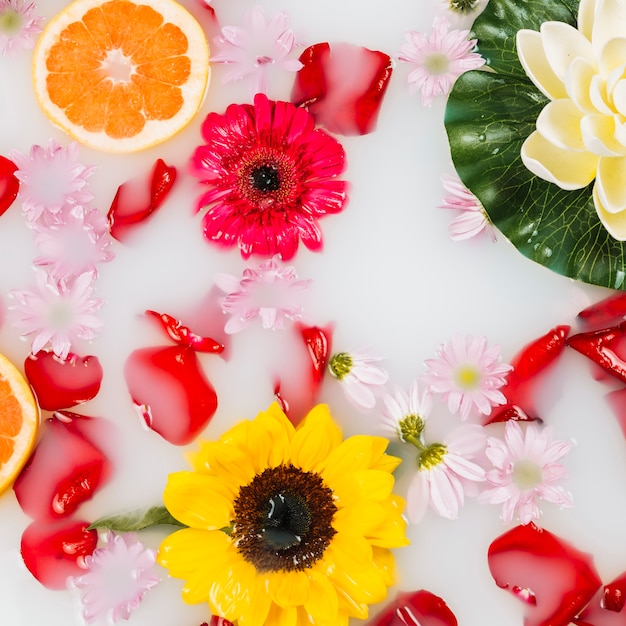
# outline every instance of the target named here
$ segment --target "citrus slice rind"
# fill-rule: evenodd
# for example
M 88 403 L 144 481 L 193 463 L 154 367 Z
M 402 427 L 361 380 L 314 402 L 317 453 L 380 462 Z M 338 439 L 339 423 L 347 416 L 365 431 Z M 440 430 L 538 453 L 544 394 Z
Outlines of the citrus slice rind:
M 10 487 L 26 462 L 33 448 L 38 431 L 39 421 L 39 410 L 35 398 L 29 385 L 21 373 L 7 358 L 0 354 L 0 494 Z
M 33 86 L 38 103 L 50 121 L 80 143 L 101 151 L 122 153 L 142 150 L 163 142 L 183 129 L 195 116 L 203 102 L 209 82 L 209 50 L 205 34 L 198 21 L 183 7 L 173 0 L 76 0 L 51 19 L 39 38 L 33 54 Z M 162 25 L 186 37 L 186 50 L 172 59 L 180 60 L 183 56 L 189 68 L 184 82 L 172 82 L 168 76 L 167 60 L 152 51 L 153 57 L 147 58 L 147 53 L 142 53 L 138 64 L 132 56 L 121 55 L 114 36 L 100 30 L 94 35 L 86 30 L 82 21 L 88 12 L 116 5 L 128 6 L 162 15 Z M 105 84 L 119 87 L 128 85 L 133 93 L 129 98 L 130 106 L 126 107 L 135 118 L 143 118 L 145 123 L 138 133 L 125 128 L 134 128 L 133 124 L 117 123 L 113 133 L 103 127 L 93 130 L 97 123 L 83 124 L 68 112 L 76 103 L 78 89 L 85 103 L 82 109 L 97 112 L 101 109 L 107 115 L 115 98 L 110 99 L 109 104 L 94 105 Z M 78 54 L 59 61 L 57 53 L 51 60 L 51 52 L 59 49 L 61 39 L 69 42 L 76 33 L 90 36 L 101 57 L 80 52 L 85 38 L 76 42 Z M 163 97 L 168 90 L 177 92 L 176 99 L 182 102 L 174 115 L 164 117 L 149 111 L 156 101 L 170 107 L 172 98 Z M 130 20 L 124 36 L 132 37 L 134 30 L 143 32 L 138 40 L 149 47 L 150 34 L 146 39 L 140 20 Z M 113 74 L 124 62 L 131 66 L 126 77 L 110 76 L 109 68 L 113 66 Z M 67 84 L 68 93 L 51 97 L 51 87 L 63 89 L 63 84 Z M 150 87 L 140 86 L 142 107 L 136 104 L 138 78 L 143 84 L 150 83 Z M 151 67 L 148 77 L 137 73 L 139 63 Z M 93 80 L 94 69 L 102 74 L 102 80 Z M 110 62 L 107 68 L 98 68 L 97 63 L 104 65 L 103 56 Z M 92 91 L 96 83 L 100 86 L 96 91 Z

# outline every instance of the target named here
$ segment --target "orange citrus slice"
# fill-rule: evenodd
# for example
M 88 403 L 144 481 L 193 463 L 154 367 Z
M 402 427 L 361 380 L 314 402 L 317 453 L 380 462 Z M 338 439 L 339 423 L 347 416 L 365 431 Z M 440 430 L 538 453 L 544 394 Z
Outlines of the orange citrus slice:
M 11 485 L 24 465 L 34 445 L 39 423 L 39 410 L 33 394 L 26 380 L 14 365 L 4 356 L 0 354 L 0 493 Z
M 75 0 L 52 19 L 39 37 L 33 60 L 33 80 L 35 93 L 46 117 L 78 141 L 96 149 L 113 152 L 131 152 L 147 148 L 168 139 L 187 125 L 201 106 L 209 80 L 209 50 L 204 32 L 193 16 L 174 0 Z

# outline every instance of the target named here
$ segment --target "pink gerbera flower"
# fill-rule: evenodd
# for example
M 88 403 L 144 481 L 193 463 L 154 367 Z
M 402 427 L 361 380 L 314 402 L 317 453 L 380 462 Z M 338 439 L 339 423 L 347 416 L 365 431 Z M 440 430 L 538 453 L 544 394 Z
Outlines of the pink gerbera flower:
M 59 278 L 75 275 L 91 270 L 95 271 L 98 264 L 112 260 L 115 254 L 109 249 L 112 242 L 106 217 L 96 209 L 88 210 L 78 206 L 59 215 L 60 223 L 52 225 L 48 225 L 41 221 L 34 225 L 34 240 L 41 253 L 34 261 L 35 266 L 48 267 L 50 273 Z
M 280 330 L 284 329 L 286 320 L 299 320 L 302 316 L 302 307 L 300 302 L 302 291 L 310 285 L 310 280 L 298 280 L 294 267 L 281 265 L 276 257 L 262 263 L 257 269 L 248 268 L 244 270 L 242 279 L 228 274 L 218 274 L 214 279 L 219 288 L 227 294 L 222 301 L 222 311 L 231 316 L 225 326 L 225 332 L 229 334 L 237 333 L 245 328 L 256 318 L 260 318 L 264 329 Z
M 296 59 L 288 58 L 296 45 L 294 33 L 289 28 L 289 15 L 284 11 L 278 12 L 268 22 L 262 9 L 258 6 L 244 14 L 244 27 L 232 26 L 222 27 L 220 36 L 214 38 L 215 50 L 211 58 L 213 62 L 227 64 L 228 70 L 223 80 L 224 83 L 245 79 L 251 79 L 252 93 L 267 92 L 270 69 L 278 69 L 290 72 L 296 72 L 304 66 Z
M 480 55 L 471 51 L 477 40 L 468 40 L 469 30 L 450 29 L 450 24 L 443 15 L 435 19 L 433 30 L 429 37 L 415 31 L 406 32 L 405 37 L 407 42 L 401 46 L 401 51 L 398 58 L 415 66 L 407 78 L 411 92 L 421 91 L 423 104 L 428 107 L 436 96 L 448 94 L 457 78 L 466 71 L 481 67 L 486 62 Z
M 449 344 L 442 344 L 437 352 L 437 358 L 425 360 L 429 372 L 421 377 L 422 382 L 426 383 L 431 392 L 440 393 L 447 402 L 449 410 L 453 413 L 460 413 L 461 419 L 465 420 L 472 414 L 490 415 L 492 406 L 504 404 L 507 400 L 499 389 L 506 383 L 506 374 L 512 369 L 511 365 L 500 363 L 499 346 L 487 347 L 486 337 L 464 337 L 456 335 Z
M 389 378 L 385 370 L 375 364 L 383 358 L 364 351 L 355 351 L 337 353 L 332 356 L 328 366 L 331 374 L 340 381 L 349 400 L 359 407 L 369 409 L 373 408 L 376 402 L 376 397 L 373 390 L 385 384 Z
M 505 427 L 504 441 L 491 436 L 487 440 L 486 456 L 494 467 L 486 472 L 486 478 L 491 487 L 480 493 L 479 500 L 502 505 L 502 517 L 505 523 L 510 523 L 517 514 L 523 525 L 539 518 L 541 514 L 537 501 L 541 499 L 558 505 L 563 508 L 573 507 L 572 497 L 558 483 L 566 477 L 565 467 L 558 461 L 568 453 L 572 447 L 572 442 L 552 439 L 552 430 L 548 426 L 542 429 L 535 424 L 529 422 L 524 433 L 516 421 L 508 420 Z
M 99 619 L 108 619 L 107 623 L 115 623 L 121 619 L 127 620 L 132 612 L 138 607 L 146 592 L 158 584 L 160 580 L 154 571 L 156 559 L 156 550 L 146 549 L 133 533 L 120 535 L 108 532 L 105 547 L 98 548 L 89 556 L 85 556 L 85 564 L 88 570 L 85 574 L 71 579 L 71 585 L 82 591 L 81 597 L 82 611 L 86 623 L 90 624 Z
M 57 279 L 44 270 L 38 269 L 36 276 L 36 290 L 12 290 L 10 294 L 16 302 L 8 308 L 17 314 L 18 318 L 14 325 L 22 330 L 22 337 L 33 335 L 31 352 L 35 354 L 50 345 L 54 353 L 63 360 L 68 356 L 73 343 L 77 340 L 93 340 L 96 336 L 96 330 L 102 326 L 102 322 L 95 314 L 102 306 L 104 300 L 92 297 L 94 277 L 94 272 L 86 272 L 74 278 L 64 279 Z
M 44 18 L 37 15 L 35 2 L 28 2 L 24 0 L 0 0 L 0 55 L 11 54 L 23 49 L 28 49 L 34 47 L 35 36 L 43 30 L 40 25 Z
M 197 148 L 192 158 L 191 171 L 208 189 L 197 201 L 197 210 L 207 209 L 203 219 L 204 234 L 207 239 L 225 247 L 238 245 L 244 259 L 253 254 L 269 257 L 279 253 L 284 261 L 293 258 L 300 239 L 309 250 L 320 250 L 323 238 L 316 220 L 328 214 L 341 212 L 346 199 L 347 183 L 336 178 L 345 170 L 345 152 L 338 142 L 323 131 L 314 127 L 314 119 L 308 112 L 289 103 L 270 101 L 264 94 L 257 94 L 253 105 L 230 105 L 224 115 L 209 113 L 201 129 L 206 143 Z
M 50 140 L 46 149 L 39 145 L 33 145 L 28 156 L 16 151 L 11 151 L 11 158 L 17 166 L 15 176 L 21 182 L 19 196 L 30 225 L 42 219 L 47 224 L 57 223 L 62 209 L 79 205 L 83 206 L 93 199 L 93 195 L 88 189 L 87 179 L 94 173 L 96 167 L 87 167 L 77 162 L 78 144 L 74 141 L 66 148 L 61 147 L 55 140 Z
M 483 232 L 489 232 L 493 241 L 496 240 L 490 219 L 481 203 L 463 184 L 457 176 L 442 175 L 441 179 L 444 189 L 449 195 L 445 196 L 439 208 L 455 210 L 460 213 L 450 224 L 450 238 L 455 241 L 468 239 L 476 236 Z
M 483 481 L 485 477 L 484 470 L 471 459 L 484 448 L 485 438 L 483 427 L 476 425 L 460 426 L 446 438 L 443 443 L 432 443 L 419 446 L 418 471 L 412 480 L 407 493 L 407 514 L 410 521 L 415 524 L 420 521 L 429 505 L 441 516 L 448 519 L 457 519 L 460 508 L 464 505 L 466 489 L 473 483 Z

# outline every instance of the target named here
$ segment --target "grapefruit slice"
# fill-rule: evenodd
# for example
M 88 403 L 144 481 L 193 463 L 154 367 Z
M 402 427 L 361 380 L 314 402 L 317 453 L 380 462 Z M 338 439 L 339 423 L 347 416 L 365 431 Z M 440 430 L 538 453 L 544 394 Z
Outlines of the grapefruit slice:
M 30 454 L 34 445 L 39 423 L 39 410 L 33 394 L 27 382 L 17 368 L 4 356 L 0 354 L 0 493 L 7 489 L 13 482 L 24 465 Z
M 78 141 L 95 149 L 112 152 L 134 152 L 161 143 L 183 129 L 195 115 L 202 104 L 209 78 L 209 49 L 203 30 L 193 16 L 174 0 L 76 0 L 51 19 L 38 40 L 33 57 L 33 81 L 35 94 L 44 113 L 52 122 Z

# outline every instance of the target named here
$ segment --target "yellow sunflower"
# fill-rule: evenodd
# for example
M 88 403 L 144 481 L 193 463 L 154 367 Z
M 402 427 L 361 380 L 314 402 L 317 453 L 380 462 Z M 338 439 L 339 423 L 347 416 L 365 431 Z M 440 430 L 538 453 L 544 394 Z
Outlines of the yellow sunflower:
M 175 518 L 188 527 L 169 535 L 160 546 L 158 560 L 175 577 L 186 580 L 182 596 L 187 603 L 208 602 L 212 612 L 242 626 L 347 626 L 350 617 L 368 618 L 368 605 L 382 601 L 394 579 L 394 558 L 389 549 L 408 544 L 402 512 L 405 500 L 391 493 L 394 482 L 392 472 L 401 460 L 385 453 L 388 441 L 381 437 L 358 435 L 345 440 L 325 405 L 316 406 L 296 430 L 276 403 L 250 421 L 241 422 L 215 442 L 204 442 L 191 459 L 193 470 L 170 474 L 164 494 L 164 504 Z

